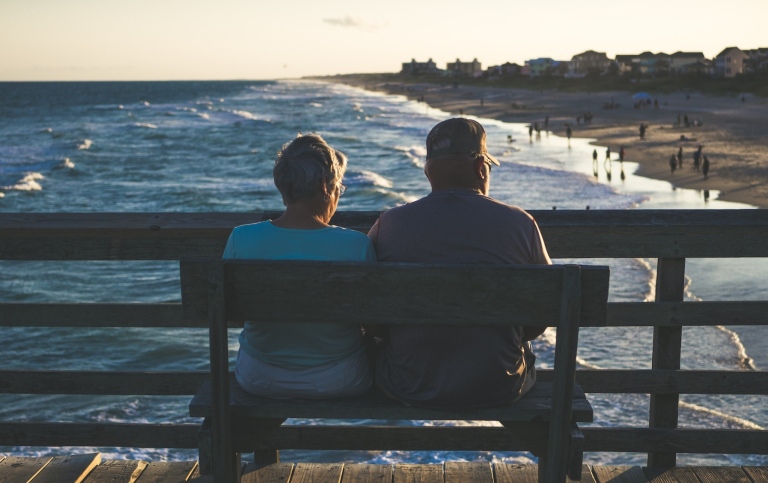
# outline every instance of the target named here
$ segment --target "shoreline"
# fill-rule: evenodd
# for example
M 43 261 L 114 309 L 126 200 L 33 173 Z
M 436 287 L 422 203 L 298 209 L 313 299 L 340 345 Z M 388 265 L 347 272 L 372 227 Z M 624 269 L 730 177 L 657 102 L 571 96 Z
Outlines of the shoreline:
M 768 100 L 746 95 L 743 102 L 738 98 L 723 98 L 693 93 L 662 94 L 657 97 L 659 105 L 636 108 L 630 94 L 624 92 L 572 93 L 549 90 L 536 91 L 508 88 L 478 86 L 359 81 L 348 78 L 322 78 L 323 81 L 335 82 L 373 91 L 405 96 L 412 100 L 421 100 L 431 107 L 458 115 L 464 114 L 516 123 L 538 123 L 543 127 L 548 116 L 548 130 L 558 136 L 566 137 L 566 123 L 571 125 L 572 137 L 592 139 L 591 144 L 611 149 L 613 158 L 617 160 L 620 146 L 626 150 L 625 161 L 639 163 L 635 175 L 670 182 L 673 186 L 687 189 L 720 191 L 718 200 L 742 203 L 768 209 Z M 693 154 L 700 144 L 710 163 L 708 178 L 693 170 Z M 670 156 L 676 154 L 681 146 L 683 150 L 683 166 L 672 174 L 669 164 Z M 700 126 L 676 126 L 678 115 L 701 122 Z M 578 122 L 576 118 L 590 112 L 593 117 L 590 123 Z M 645 140 L 639 138 L 640 123 L 647 125 Z M 599 158 L 603 159 L 605 153 L 599 151 Z

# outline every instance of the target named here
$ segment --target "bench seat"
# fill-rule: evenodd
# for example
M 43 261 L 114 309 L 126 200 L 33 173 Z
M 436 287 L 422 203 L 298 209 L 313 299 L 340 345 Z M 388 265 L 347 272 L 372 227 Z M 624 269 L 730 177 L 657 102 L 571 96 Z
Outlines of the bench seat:
M 550 419 L 552 404 L 552 382 L 539 382 L 521 399 L 510 405 L 476 409 L 446 410 L 411 407 L 385 397 L 375 389 L 359 397 L 321 400 L 310 400 L 290 399 L 282 400 L 258 397 L 245 392 L 234 379 L 230 376 L 230 407 L 233 420 L 240 418 L 273 418 L 278 419 L 293 418 L 347 419 L 418 420 L 473 420 L 519 422 L 544 422 Z M 204 383 L 191 401 L 189 408 L 191 417 L 209 417 L 213 415 L 211 383 Z M 574 390 L 572 413 L 572 422 L 593 422 L 593 410 L 580 386 L 575 385 Z

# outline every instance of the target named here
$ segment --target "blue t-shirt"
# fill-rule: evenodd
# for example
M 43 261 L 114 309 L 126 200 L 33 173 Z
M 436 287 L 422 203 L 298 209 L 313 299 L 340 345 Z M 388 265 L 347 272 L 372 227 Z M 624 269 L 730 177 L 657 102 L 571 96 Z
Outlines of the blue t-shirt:
M 268 221 L 236 227 L 230 235 L 223 255 L 224 259 L 303 260 L 326 261 L 377 261 L 371 240 L 362 233 L 334 226 L 313 230 L 278 228 Z M 301 322 L 286 324 L 253 321 L 245 323 L 239 341 L 242 349 L 255 358 L 263 362 L 285 368 L 304 368 L 334 363 L 364 351 L 360 327 L 350 324 L 321 324 Z M 312 313 L 312 307 L 307 307 L 308 318 Z

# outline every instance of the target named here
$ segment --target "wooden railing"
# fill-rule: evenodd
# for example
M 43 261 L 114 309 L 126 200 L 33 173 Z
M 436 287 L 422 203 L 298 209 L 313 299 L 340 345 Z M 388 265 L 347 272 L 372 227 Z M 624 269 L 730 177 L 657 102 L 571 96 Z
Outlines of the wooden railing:
M 582 370 L 576 377 L 587 393 L 650 394 L 649 427 L 585 427 L 586 451 L 636 452 L 649 453 L 649 467 L 674 466 L 677 453 L 723 453 L 768 454 L 768 430 L 677 429 L 679 394 L 768 394 L 768 371 L 720 371 L 680 370 L 682 326 L 768 325 L 768 301 L 710 301 L 683 304 L 685 258 L 768 257 L 768 210 L 659 210 L 622 211 L 534 211 L 552 258 L 657 258 L 656 303 L 611 302 L 608 308 L 608 327 L 646 326 L 654 329 L 652 370 Z M 251 213 L 176 213 L 0 214 L 0 260 L 178 260 L 183 258 L 220 257 L 232 227 L 275 217 L 277 212 Z M 208 375 L 204 372 L 117 372 L 0 370 L 0 394 L 191 395 Z M 0 422 L 0 446 L 57 446 L 196 447 L 196 425 L 105 424 Z M 0 326 L 43 327 L 185 327 L 207 329 L 182 317 L 180 304 L 54 303 L 50 304 L 0 303 Z M 279 449 L 281 440 L 293 448 L 334 449 L 333 441 L 344 439 L 344 435 L 324 435 L 322 426 L 310 433 L 295 433 L 290 427 L 279 430 L 271 442 Z M 376 219 L 379 212 L 339 212 L 332 223 L 366 232 Z M 469 449 L 457 435 L 465 433 L 470 441 L 472 428 L 435 428 L 435 431 L 450 431 L 455 449 Z M 485 450 L 512 450 L 499 427 L 499 438 L 485 441 Z M 552 376 L 548 371 L 539 371 L 542 381 Z

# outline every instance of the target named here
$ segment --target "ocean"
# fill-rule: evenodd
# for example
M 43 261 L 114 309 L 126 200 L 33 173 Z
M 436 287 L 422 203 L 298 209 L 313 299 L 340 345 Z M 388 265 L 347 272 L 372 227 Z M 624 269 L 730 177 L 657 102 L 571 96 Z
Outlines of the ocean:
M 300 133 L 316 132 L 350 157 L 344 182 L 349 188 L 339 202 L 339 210 L 383 210 L 420 198 L 430 191 L 423 173 L 426 134 L 435 123 L 451 115 L 399 96 L 368 92 L 348 86 L 308 81 L 0 83 L 0 212 L 243 212 L 281 209 L 282 203 L 270 176 L 277 149 Z M 718 193 L 673 188 L 669 183 L 635 176 L 631 153 L 619 164 L 615 145 L 612 163 L 604 163 L 605 147 L 594 147 L 585 139 L 566 139 L 544 132 L 529 139 L 526 125 L 479 119 L 487 130 L 489 150 L 503 162 L 491 175 L 491 196 L 527 209 L 730 209 L 752 207 L 717 200 Z M 3 365 L 6 369 L 201 370 L 207 369 L 207 337 L 195 330 L 92 329 L 3 328 Z M 176 262 L 22 262 L 0 261 L 0 302 L 174 302 L 180 299 Z M 193 422 L 187 415 L 188 398 L 136 397 L 0 396 L 0 421 Z M 737 370 L 768 368 L 768 327 L 701 327 L 684 329 L 683 368 Z M 687 300 L 768 300 L 766 259 L 687 260 Z M 650 368 L 652 330 L 647 328 L 583 329 L 578 360 L 582 368 Z M 768 406 L 760 396 L 681 396 L 680 426 L 703 428 L 768 428 Z M 446 460 L 531 462 L 528 453 L 450 452 L 335 452 L 284 451 L 285 461 L 440 462 Z M 642 259 L 593 260 L 612 267 L 611 301 L 652 301 L 656 261 Z M 596 426 L 648 426 L 648 395 L 592 395 Z M 108 457 L 181 460 L 195 458 L 195 451 L 158 449 L 94 448 Z M 767 465 L 767 457 L 740 455 L 680 455 L 679 464 Z M 590 453 L 584 456 L 590 464 L 645 464 L 644 454 Z M 554 333 L 548 332 L 534 343 L 541 367 L 552 367 Z M 73 452 L 72 448 L 0 448 L 0 453 L 37 455 Z M 593 172 L 592 149 L 598 149 L 597 173 Z M 231 350 L 237 351 L 236 334 L 232 333 Z M 436 424 L 416 421 L 402 424 Z M 458 421 L 446 424 L 476 424 Z

